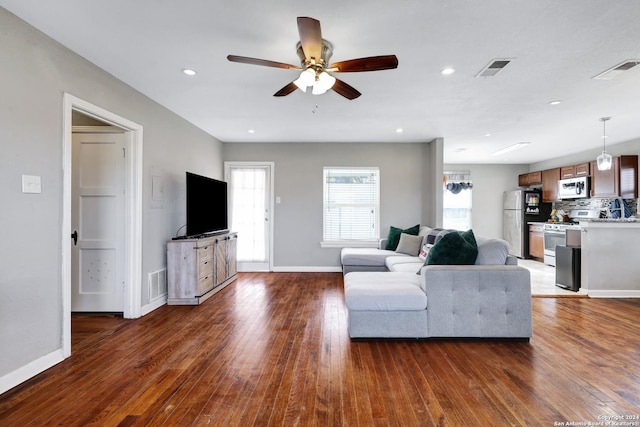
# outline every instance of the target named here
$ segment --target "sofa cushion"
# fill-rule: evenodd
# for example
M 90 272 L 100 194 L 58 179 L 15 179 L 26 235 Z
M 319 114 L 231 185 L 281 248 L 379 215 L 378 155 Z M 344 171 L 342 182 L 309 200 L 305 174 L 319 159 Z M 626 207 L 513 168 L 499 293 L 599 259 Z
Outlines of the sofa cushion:
M 418 235 L 420 228 L 419 224 L 412 227 L 403 230 L 399 228 L 391 226 L 387 240 L 387 245 L 385 249 L 395 251 L 397 247 L 402 233 L 413 235 Z
M 509 245 L 505 240 L 494 238 L 488 239 L 490 238 L 477 237 L 478 255 L 475 262 L 476 265 L 505 265 L 509 252 Z
M 420 278 L 410 273 L 386 272 L 352 272 L 344 275 L 344 288 L 346 305 L 349 310 L 368 311 L 404 311 L 425 310 L 427 306 L 427 295 L 422 291 Z
M 475 264 L 478 253 L 478 247 L 472 230 L 468 230 L 464 232 L 450 232 L 443 236 L 430 250 L 426 262 L 427 265 L 439 264 L 440 265 L 470 265 Z
M 406 233 L 402 233 L 397 247 L 395 252 L 406 254 L 412 256 L 418 256 L 423 237 L 418 235 L 411 235 Z
M 422 266 L 422 262 L 416 257 L 407 256 L 398 254 L 397 256 L 390 256 L 386 258 L 385 263 L 386 266 L 389 271 L 397 271 L 397 266 L 404 264 L 411 264 L 418 263 Z
M 423 236 L 423 237 L 433 230 L 431 227 L 425 226 L 420 226 L 420 228 L 418 234 L 419 236 Z
M 407 256 L 405 255 L 399 254 L 394 251 L 388 250 L 383 250 L 375 248 L 343 248 L 341 251 L 341 261 L 342 265 L 373 266 L 377 266 L 384 267 L 386 258 L 390 256 Z
M 399 263 L 395 264 L 390 271 L 398 272 L 402 272 L 415 274 L 419 274 L 424 264 L 423 262 L 417 262 L 413 261 L 415 262 Z

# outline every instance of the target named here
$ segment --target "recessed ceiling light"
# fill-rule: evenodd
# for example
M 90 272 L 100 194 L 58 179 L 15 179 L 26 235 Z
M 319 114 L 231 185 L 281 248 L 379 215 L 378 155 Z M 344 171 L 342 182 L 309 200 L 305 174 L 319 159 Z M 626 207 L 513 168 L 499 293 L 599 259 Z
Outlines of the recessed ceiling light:
M 197 74 L 196 70 L 185 68 L 181 70 L 183 73 L 189 76 L 193 76 Z
M 493 135 L 491 133 L 487 133 L 483 135 L 486 137 L 489 137 Z
M 403 133 L 403 128 L 397 128 L 396 131 L 396 133 Z
M 448 67 L 441 70 L 441 72 L 442 75 L 451 75 L 451 74 L 455 73 L 455 69 L 451 67 Z
M 253 134 L 256 132 L 254 131 L 256 130 L 250 129 L 249 128 L 248 133 Z
M 561 103 L 563 101 L 559 100 L 554 100 L 548 103 L 551 105 L 557 105 Z

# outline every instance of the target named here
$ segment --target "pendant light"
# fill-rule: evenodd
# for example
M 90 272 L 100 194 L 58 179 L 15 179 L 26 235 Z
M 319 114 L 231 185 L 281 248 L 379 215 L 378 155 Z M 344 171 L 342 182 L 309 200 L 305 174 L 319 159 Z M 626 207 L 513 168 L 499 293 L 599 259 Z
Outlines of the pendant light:
M 610 117 L 603 117 L 599 120 L 603 122 L 603 137 L 602 135 L 603 143 L 603 150 L 601 154 L 597 158 L 597 170 L 610 170 L 612 163 L 612 156 L 606 152 L 606 122 L 612 118 Z

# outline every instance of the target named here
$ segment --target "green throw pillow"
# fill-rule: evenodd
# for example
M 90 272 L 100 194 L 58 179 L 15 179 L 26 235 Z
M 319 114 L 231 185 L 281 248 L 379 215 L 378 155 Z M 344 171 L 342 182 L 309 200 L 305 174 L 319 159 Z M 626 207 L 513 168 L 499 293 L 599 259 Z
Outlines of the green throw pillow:
M 443 236 L 430 250 L 427 259 L 426 264 L 431 265 L 474 265 L 478 254 L 477 244 L 472 229 L 464 232 L 450 232 Z
M 420 227 L 420 225 L 418 224 L 414 226 L 404 230 L 391 226 L 387 240 L 386 249 L 395 251 L 397 247 L 400 240 L 401 234 L 404 233 L 412 235 L 418 235 Z

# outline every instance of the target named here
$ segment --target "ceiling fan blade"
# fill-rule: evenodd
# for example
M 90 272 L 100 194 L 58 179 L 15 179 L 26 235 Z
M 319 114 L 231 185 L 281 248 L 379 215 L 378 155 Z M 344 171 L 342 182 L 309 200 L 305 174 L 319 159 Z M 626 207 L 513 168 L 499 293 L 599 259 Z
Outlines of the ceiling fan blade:
M 307 60 L 315 59 L 315 62 L 319 62 L 322 54 L 322 39 L 320 23 L 318 20 L 308 17 L 298 17 L 297 20 L 299 36 L 303 51 Z
M 292 82 L 291 82 L 274 94 L 275 97 L 280 97 L 288 95 L 293 92 L 297 89 L 297 86 Z
M 337 72 L 353 72 L 374 71 L 392 69 L 398 68 L 398 58 L 394 55 L 384 55 L 382 56 L 377 56 L 348 60 L 334 63 L 330 65 L 329 70 Z
M 228 55 L 227 58 L 229 61 L 234 62 L 263 66 L 287 69 L 301 70 L 300 66 L 293 65 L 274 61 L 267 60 L 248 57 L 233 55 Z
M 359 97 L 361 94 L 360 92 L 351 86 L 344 82 L 338 79 L 337 78 L 331 90 L 333 90 L 342 96 L 350 100 L 352 100 Z

